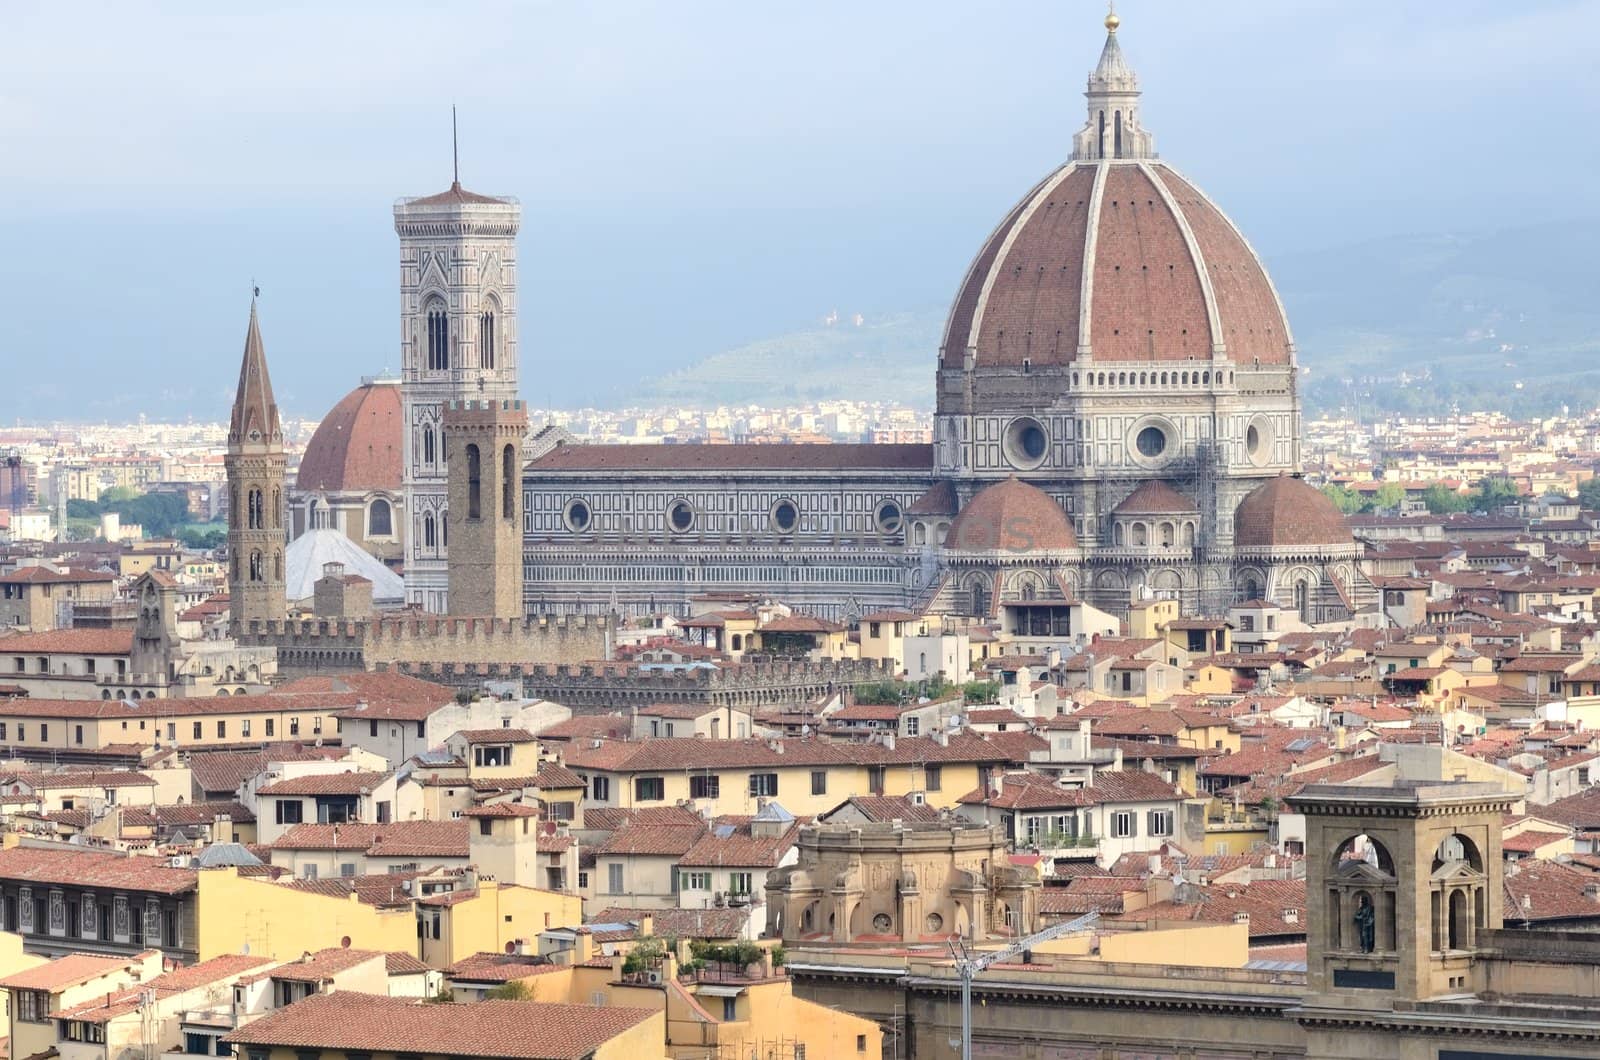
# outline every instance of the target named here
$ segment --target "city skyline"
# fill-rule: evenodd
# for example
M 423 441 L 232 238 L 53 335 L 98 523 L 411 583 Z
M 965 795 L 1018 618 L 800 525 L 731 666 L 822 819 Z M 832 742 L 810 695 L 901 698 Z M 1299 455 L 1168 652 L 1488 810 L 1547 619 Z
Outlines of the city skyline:
M 311 416 L 361 376 L 398 366 L 391 286 L 395 252 L 384 214 L 394 197 L 435 191 L 449 179 L 449 103 L 461 104 L 463 182 L 479 191 L 520 196 L 529 220 L 521 254 L 542 326 L 527 352 L 542 372 L 537 404 L 618 404 L 637 382 L 741 343 L 799 327 L 830 311 L 942 310 L 954 293 L 966 255 L 1017 187 L 1067 155 L 1082 79 L 1070 58 L 1099 33 L 1094 5 L 1018 9 L 1010 22 L 942 6 L 862 12 L 846 27 L 842 8 L 760 16 L 712 6 L 673 16 L 651 7 L 506 12 L 496 41 L 471 40 L 419 77 L 415 9 L 402 8 L 392 23 L 328 13 L 166 14 L 140 26 L 100 23 L 71 56 L 52 50 L 50 12 L 25 15 L 17 38 L 41 42 L 0 77 L 16 151 L 0 173 L 18 191 L 0 221 L 20 242 L 43 238 L 98 247 L 88 262 L 59 255 L 2 266 L 0 345 L 38 355 L 14 359 L 12 400 L 40 411 L 69 401 L 74 378 L 115 378 L 114 392 L 93 398 L 98 417 L 218 408 L 228 375 L 209 370 L 233 344 L 251 280 L 264 287 L 263 322 L 281 365 L 283 401 Z M 1579 192 L 1588 142 L 1565 143 L 1593 106 L 1592 70 L 1562 60 L 1600 18 L 1600 5 L 1550 2 L 1507 12 L 1491 4 L 1462 5 L 1446 25 L 1424 4 L 1389 5 L 1378 18 L 1323 4 L 1265 13 L 1237 3 L 1197 11 L 1151 3 L 1123 6 L 1162 151 L 1229 203 L 1266 258 L 1397 232 L 1472 230 L 1563 219 Z M 1560 143 L 1574 163 L 1542 195 L 1509 201 L 1479 161 L 1485 128 L 1512 128 L 1530 142 Z M 312 47 L 351 53 L 287 84 L 276 67 Z M 389 48 L 351 49 L 356 32 L 376 34 Z M 1528 109 L 1506 83 L 1525 84 L 1541 105 Z M 127 361 L 166 368 L 151 379 L 126 370 Z M 122 75 L 111 102 L 94 81 Z M 112 38 L 145 41 L 147 48 L 112 51 Z M 65 143 L 50 130 L 70 125 L 82 135 Z M 18 407 L 0 400 L 0 422 L 16 419 Z M 94 60 L 98 74 L 61 80 Z M 192 96 L 191 76 L 215 89 Z

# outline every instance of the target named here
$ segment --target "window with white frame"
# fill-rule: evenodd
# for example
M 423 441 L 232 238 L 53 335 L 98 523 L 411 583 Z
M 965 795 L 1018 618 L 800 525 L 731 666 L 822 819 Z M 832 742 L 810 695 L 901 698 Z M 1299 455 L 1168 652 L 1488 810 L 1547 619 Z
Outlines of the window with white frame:
M 1136 815 L 1130 811 L 1117 811 L 1112 816 L 1112 836 L 1118 838 L 1132 837 L 1136 834 L 1135 827 Z
M 1147 815 L 1147 834 L 1153 837 L 1167 837 L 1173 835 L 1173 812 L 1169 810 L 1150 810 Z
M 680 872 L 680 891 L 703 891 L 711 889 L 711 872 L 691 871 Z

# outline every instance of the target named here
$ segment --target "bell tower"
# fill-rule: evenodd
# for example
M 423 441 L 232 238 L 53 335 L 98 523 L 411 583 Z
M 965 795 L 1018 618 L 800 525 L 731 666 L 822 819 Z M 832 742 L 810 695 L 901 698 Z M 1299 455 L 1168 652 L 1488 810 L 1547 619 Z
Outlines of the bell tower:
M 470 399 L 493 402 L 516 400 L 518 388 L 516 238 L 520 224 L 520 206 L 514 198 L 485 196 L 464 189 L 457 178 L 446 191 L 431 196 L 400 199 L 394 206 L 395 228 L 400 240 L 404 511 L 411 522 L 405 540 L 404 570 L 406 602 L 440 614 L 448 607 L 450 545 L 461 516 L 449 507 L 447 471 L 451 459 L 442 423 L 446 403 Z
M 454 537 L 447 564 L 450 615 L 520 619 L 524 617 L 522 528 L 521 443 L 527 429 L 527 413 L 520 400 L 449 400 L 442 411 L 442 427 L 448 450 L 448 507 L 453 516 Z
M 1310 784 L 1287 802 L 1306 818 L 1307 948 L 1307 1008 L 1387 1009 L 1441 995 L 1475 991 L 1474 968 L 1481 933 L 1501 927 L 1503 903 L 1501 860 L 1502 815 L 1509 811 L 1514 798 L 1492 783 L 1398 781 L 1392 788 Z
M 235 404 L 232 409 L 224 468 L 229 488 L 229 562 L 230 624 L 235 634 L 248 629 L 250 622 L 283 620 L 286 615 L 284 556 L 286 540 L 284 479 L 286 466 L 281 423 L 270 380 L 258 320 L 256 303 L 253 297 Z

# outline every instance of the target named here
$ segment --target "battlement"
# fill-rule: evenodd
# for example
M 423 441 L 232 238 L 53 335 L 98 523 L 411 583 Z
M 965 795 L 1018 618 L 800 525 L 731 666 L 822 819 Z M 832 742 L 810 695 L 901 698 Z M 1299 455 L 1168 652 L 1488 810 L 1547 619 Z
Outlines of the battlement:
M 452 399 L 444 403 L 443 410 L 444 427 L 496 427 L 527 420 L 524 402 L 520 399 Z
M 290 677 L 327 670 L 407 668 L 466 673 L 469 668 L 507 667 L 529 663 L 550 664 L 609 657 L 612 644 L 612 621 L 609 617 L 569 616 L 516 619 L 427 615 L 409 615 L 368 620 L 314 620 L 254 621 L 240 631 L 240 643 L 277 649 L 280 673 Z

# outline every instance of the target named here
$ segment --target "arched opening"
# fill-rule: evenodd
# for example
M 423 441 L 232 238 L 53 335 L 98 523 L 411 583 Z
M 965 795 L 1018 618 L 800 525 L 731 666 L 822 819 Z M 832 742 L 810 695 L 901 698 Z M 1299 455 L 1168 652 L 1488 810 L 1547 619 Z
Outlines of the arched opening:
M 431 549 L 436 547 L 437 540 L 436 535 L 436 528 L 434 519 L 430 514 L 423 518 L 422 534 L 424 547 Z
M 515 494 L 516 486 L 515 453 L 514 446 L 508 443 L 503 447 L 501 472 L 502 476 L 501 491 L 502 517 L 508 521 L 514 521 L 516 517 Z
M 427 301 L 424 312 L 427 332 L 426 341 L 426 365 L 429 370 L 443 370 L 449 368 L 449 328 L 448 313 L 444 302 L 441 298 L 435 297 Z
M 1293 591 L 1294 597 L 1294 606 L 1302 622 L 1310 622 L 1309 585 L 1305 580 L 1299 580 L 1295 582 Z
M 989 592 L 987 584 L 981 578 L 972 580 L 968 587 L 970 615 L 978 616 L 987 615 L 989 610 Z
M 373 501 L 368 510 L 368 537 L 387 536 L 392 535 L 392 510 L 388 501 L 379 497 Z
M 1123 157 L 1123 120 L 1120 110 L 1114 113 L 1114 143 L 1115 157 L 1119 159 Z
M 283 507 L 282 503 L 281 490 L 275 487 L 272 494 L 272 529 L 282 529 L 282 517 Z
M 258 583 L 264 581 L 264 560 L 261 551 L 253 551 L 250 556 L 249 565 L 249 581 Z
M 448 523 L 448 512 L 441 514 L 441 547 L 448 549 L 449 544 Z
M 427 465 L 433 465 L 436 459 L 435 452 L 435 436 L 431 426 L 424 426 L 422 434 L 422 455 L 423 463 Z
M 1113 524 L 1113 545 L 1122 547 L 1125 543 L 1125 534 L 1124 525 L 1120 522 Z
M 247 508 L 248 512 L 248 528 L 252 530 L 265 529 L 264 518 L 263 492 L 258 488 L 252 487 L 248 492 Z
M 1252 601 L 1260 598 L 1260 592 L 1259 583 L 1253 578 L 1246 578 L 1243 583 L 1242 588 L 1242 595 L 1245 601 Z
M 1136 522 L 1131 525 L 1131 542 L 1134 547 L 1146 547 L 1148 544 L 1148 530 L 1147 525 L 1141 522 Z
M 1448 948 L 1454 950 L 1468 948 L 1469 932 L 1467 895 L 1465 889 L 1458 888 L 1451 891 L 1449 901 L 1448 936 Z
M 467 472 L 468 504 L 467 516 L 469 520 L 481 518 L 481 457 L 479 447 L 475 444 L 468 444 L 465 449 Z
M 1159 533 L 1161 546 L 1168 548 L 1175 546 L 1175 526 L 1170 523 L 1164 522 L 1160 524 Z
M 1195 543 L 1195 524 L 1192 522 L 1186 522 L 1183 526 L 1182 542 L 1184 547 L 1193 547 Z
M 1097 126 L 1096 158 L 1104 158 L 1106 154 L 1106 119 L 1104 111 L 1098 111 Z
M 496 311 L 499 304 L 491 297 L 486 310 L 479 315 L 479 366 L 488 370 L 496 367 L 497 340 L 496 329 Z

